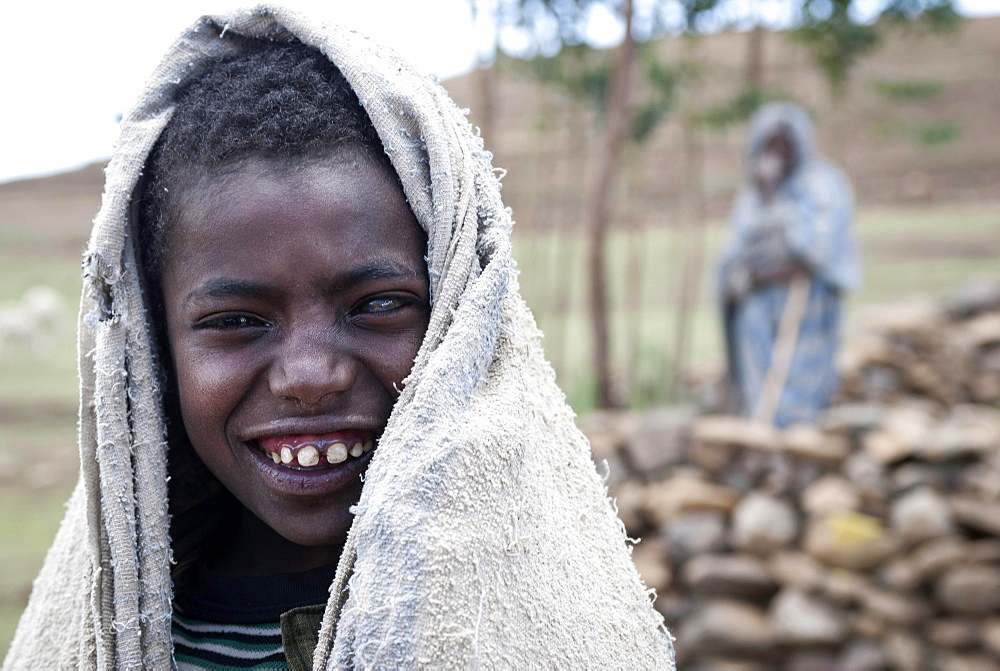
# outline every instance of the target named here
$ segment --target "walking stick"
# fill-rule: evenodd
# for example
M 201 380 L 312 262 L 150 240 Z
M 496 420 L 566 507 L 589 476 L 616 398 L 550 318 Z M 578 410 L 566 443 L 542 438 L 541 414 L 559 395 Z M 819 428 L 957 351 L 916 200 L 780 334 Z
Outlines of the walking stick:
M 799 273 L 791 279 L 785 305 L 783 309 L 768 371 L 763 384 L 761 394 L 754 419 L 769 424 L 773 423 L 787 380 L 795 350 L 798 342 L 800 329 L 807 309 L 811 280 L 807 274 Z

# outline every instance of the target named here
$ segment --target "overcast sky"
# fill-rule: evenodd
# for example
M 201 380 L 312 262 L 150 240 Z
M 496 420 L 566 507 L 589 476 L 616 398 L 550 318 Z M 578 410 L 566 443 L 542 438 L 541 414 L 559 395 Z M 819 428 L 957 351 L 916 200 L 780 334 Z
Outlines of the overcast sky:
M 4 35 L 0 43 L 0 181 L 61 171 L 110 156 L 117 131 L 116 118 L 130 106 L 147 76 L 177 35 L 202 14 L 222 12 L 249 2 L 236 0 L 165 0 L 150 2 L 131 0 L 83 0 L 76 2 L 44 0 L 8 2 L 4 10 Z M 285 4 L 322 18 L 332 18 L 395 48 L 420 70 L 443 79 L 469 70 L 475 61 L 477 46 L 491 37 L 473 32 L 468 0 L 285 0 Z M 960 0 L 960 6 L 974 14 L 1000 14 L 1000 0 Z
M 8 3 L 4 11 L 4 36 L 0 44 L 0 181 L 75 167 L 110 155 L 117 132 L 116 118 L 130 107 L 146 78 L 175 38 L 200 16 L 250 4 L 245 0 L 168 0 L 149 2 L 130 0 L 99 0 L 74 2 L 32 0 Z M 475 41 L 467 0 L 285 0 L 285 4 L 319 17 L 332 18 L 394 47 L 424 72 L 444 78 L 469 70 L 475 60 Z

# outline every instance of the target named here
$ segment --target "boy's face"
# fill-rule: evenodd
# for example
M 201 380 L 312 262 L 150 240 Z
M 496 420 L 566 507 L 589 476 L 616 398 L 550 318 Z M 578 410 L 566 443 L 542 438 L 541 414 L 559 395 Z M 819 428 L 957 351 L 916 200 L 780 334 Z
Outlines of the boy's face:
M 277 533 L 298 545 L 318 547 L 340 544 L 352 520 L 348 508 L 359 499 L 363 473 L 425 334 L 430 310 L 425 256 L 426 239 L 394 178 L 353 152 L 342 152 L 330 160 L 289 171 L 262 161 L 250 161 L 231 175 L 190 187 L 168 233 L 162 282 L 169 342 L 185 431 L 200 458 L 246 509 Z

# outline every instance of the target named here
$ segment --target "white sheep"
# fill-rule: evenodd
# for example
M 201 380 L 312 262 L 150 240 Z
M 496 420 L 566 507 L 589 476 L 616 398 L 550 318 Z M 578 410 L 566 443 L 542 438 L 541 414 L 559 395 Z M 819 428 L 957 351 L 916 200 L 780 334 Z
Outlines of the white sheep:
M 7 302 L 0 305 L 0 356 L 19 351 L 28 351 L 38 358 L 50 354 L 58 337 L 68 326 L 68 318 L 65 304 L 61 296 L 52 288 L 45 286 L 36 286 L 27 290 L 20 301 Z

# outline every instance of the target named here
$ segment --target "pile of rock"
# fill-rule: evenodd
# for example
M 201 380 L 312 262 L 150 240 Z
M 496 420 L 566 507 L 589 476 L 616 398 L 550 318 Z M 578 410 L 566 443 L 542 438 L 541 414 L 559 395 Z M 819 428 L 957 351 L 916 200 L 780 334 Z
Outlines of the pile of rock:
M 896 313 L 853 354 L 842 401 L 827 411 L 818 424 L 781 430 L 730 416 L 702 416 L 692 407 L 674 407 L 639 416 L 625 413 L 591 415 L 581 421 L 598 463 L 609 472 L 608 484 L 630 536 L 644 539 L 633 550 L 634 559 L 677 639 L 678 660 L 684 669 L 1000 669 L 1000 349 L 1000 284 L 971 288 L 954 295 L 938 310 L 911 311 L 909 322 Z
M 944 405 L 969 402 L 995 405 L 1000 399 L 1000 282 L 984 280 L 969 284 L 955 291 L 940 304 L 917 302 L 902 305 L 882 311 L 871 330 L 846 348 L 843 392 L 847 398 L 893 402 L 914 394 Z

